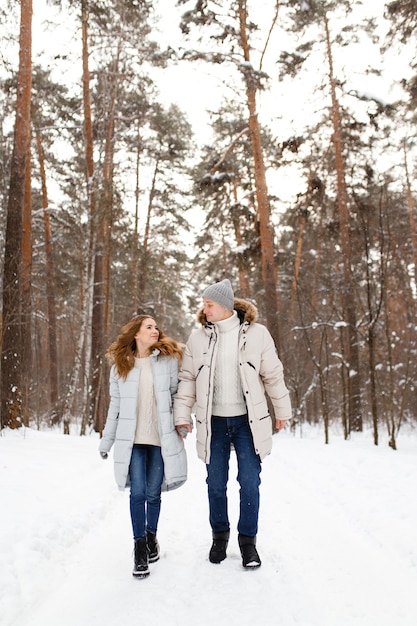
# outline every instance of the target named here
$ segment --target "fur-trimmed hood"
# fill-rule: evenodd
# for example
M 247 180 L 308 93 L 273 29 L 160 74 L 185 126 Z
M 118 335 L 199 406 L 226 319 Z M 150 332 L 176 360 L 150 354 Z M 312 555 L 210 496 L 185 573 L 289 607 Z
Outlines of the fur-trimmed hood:
M 234 309 L 236 310 L 241 323 L 245 322 L 248 323 L 255 323 L 258 318 L 258 311 L 255 305 L 248 301 L 243 299 L 235 298 L 234 301 Z M 197 321 L 203 325 L 201 326 L 207 326 L 209 323 L 204 313 L 204 308 L 202 307 L 197 314 Z

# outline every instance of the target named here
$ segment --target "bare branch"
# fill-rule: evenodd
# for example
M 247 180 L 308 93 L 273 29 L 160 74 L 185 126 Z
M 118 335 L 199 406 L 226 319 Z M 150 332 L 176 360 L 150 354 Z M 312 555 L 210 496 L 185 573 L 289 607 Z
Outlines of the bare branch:
M 247 127 L 241 131 L 229 146 L 223 155 L 212 168 L 210 172 L 212 176 L 220 167 L 223 164 L 227 157 L 231 152 L 236 144 L 237 144 L 241 137 L 249 132 L 249 127 Z
M 265 44 L 264 49 L 263 49 L 260 61 L 259 68 L 260 72 L 262 69 L 263 59 L 266 52 L 267 47 L 269 43 L 271 35 L 276 23 L 278 18 L 279 6 L 279 0 L 276 0 L 275 10 L 275 14 L 272 21 Z

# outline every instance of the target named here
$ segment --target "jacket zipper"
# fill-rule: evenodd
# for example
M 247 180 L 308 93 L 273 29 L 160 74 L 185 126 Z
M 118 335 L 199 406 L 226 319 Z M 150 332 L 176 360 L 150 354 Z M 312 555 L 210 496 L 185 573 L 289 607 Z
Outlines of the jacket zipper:
M 213 348 L 210 360 L 209 374 L 208 395 L 208 399 L 206 407 L 206 442 L 208 442 L 209 418 L 208 412 L 209 406 L 212 374 L 214 378 L 214 372 L 212 368 L 215 346 Z M 215 330 L 212 330 L 209 340 L 208 350 L 209 352 L 211 343 L 215 336 L 216 341 L 217 337 Z M 206 445 L 205 454 L 205 458 L 207 458 L 207 447 Z M 210 418 L 211 421 L 211 415 Z

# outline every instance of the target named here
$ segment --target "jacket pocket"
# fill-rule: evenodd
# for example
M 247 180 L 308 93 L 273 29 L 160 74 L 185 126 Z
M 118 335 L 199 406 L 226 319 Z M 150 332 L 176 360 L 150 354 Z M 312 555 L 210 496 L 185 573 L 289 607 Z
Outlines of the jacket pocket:
M 206 422 L 207 420 L 206 411 L 206 407 L 204 406 L 198 406 L 197 404 L 195 417 L 197 423 L 202 424 Z

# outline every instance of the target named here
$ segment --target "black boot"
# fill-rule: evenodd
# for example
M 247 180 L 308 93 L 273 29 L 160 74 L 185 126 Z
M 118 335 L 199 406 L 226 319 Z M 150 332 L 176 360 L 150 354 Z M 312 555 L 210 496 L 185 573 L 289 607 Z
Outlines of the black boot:
M 160 550 L 158 541 L 156 537 L 156 534 L 151 532 L 147 531 L 146 536 L 149 563 L 156 562 L 159 558 L 159 554 Z
M 238 537 L 238 541 L 241 553 L 242 559 L 242 563 L 243 567 L 248 568 L 257 568 L 261 566 L 261 561 L 258 553 L 256 547 L 256 537 L 239 534 Z
M 148 577 L 150 572 L 148 565 L 148 552 L 146 540 L 144 537 L 139 539 L 135 540 L 134 549 L 134 568 L 132 573 L 134 577 L 143 578 Z
M 226 558 L 226 551 L 228 544 L 230 534 L 229 530 L 224 532 L 216 533 L 213 532 L 213 542 L 209 554 L 209 558 L 210 562 L 215 563 L 219 563 Z

